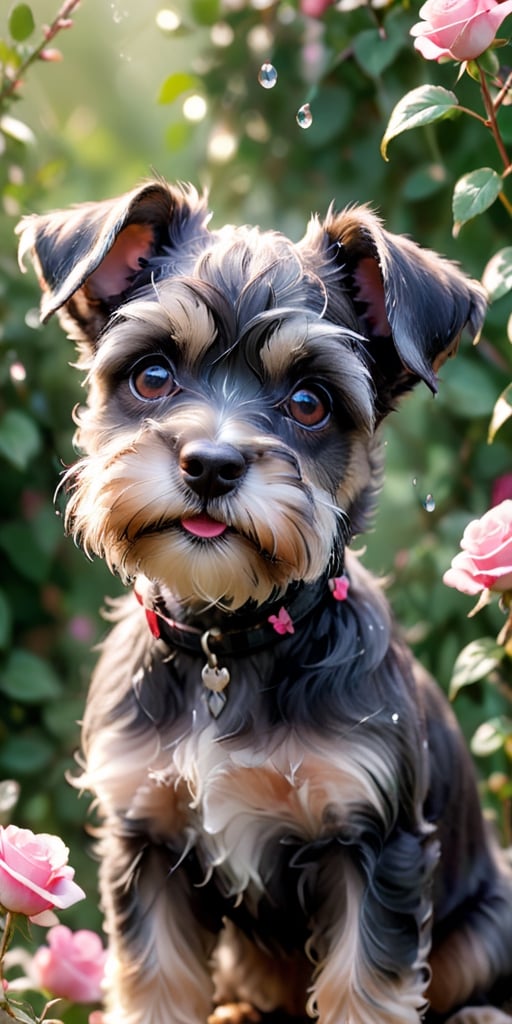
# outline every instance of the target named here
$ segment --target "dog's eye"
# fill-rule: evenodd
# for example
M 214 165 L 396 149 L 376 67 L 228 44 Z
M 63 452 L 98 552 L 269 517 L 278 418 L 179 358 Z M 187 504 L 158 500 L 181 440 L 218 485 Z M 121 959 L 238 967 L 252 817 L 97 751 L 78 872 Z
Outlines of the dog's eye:
M 285 406 L 286 410 L 291 418 L 303 427 L 314 428 L 323 427 L 330 417 L 331 409 L 331 403 L 329 395 L 321 388 L 312 389 L 306 386 L 302 386 L 292 393 Z
M 138 363 L 133 369 L 129 380 L 131 391 L 136 397 L 145 401 L 153 401 L 170 396 L 176 389 L 177 385 L 170 366 L 164 358 L 155 357 L 151 359 L 145 359 L 142 363 Z

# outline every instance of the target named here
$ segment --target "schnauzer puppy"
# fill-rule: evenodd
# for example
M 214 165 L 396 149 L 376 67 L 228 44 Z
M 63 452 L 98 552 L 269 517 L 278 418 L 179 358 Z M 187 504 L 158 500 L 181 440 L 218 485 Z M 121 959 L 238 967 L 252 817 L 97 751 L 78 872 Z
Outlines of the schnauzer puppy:
M 223 1003 L 229 1020 L 253 1012 L 318 1017 L 322 1024 L 417 1024 L 428 1009 L 433 1019 L 492 1024 L 510 1019 L 491 1006 L 507 996 L 512 976 L 512 881 L 482 821 L 471 760 L 440 690 L 415 664 L 393 621 L 383 591 L 347 547 L 371 515 L 382 472 L 377 428 L 399 398 L 421 379 L 435 392 L 437 369 L 455 352 L 463 327 L 478 333 L 486 310 L 483 292 L 451 263 L 386 230 L 366 206 L 312 219 L 301 242 L 249 227 L 209 230 L 206 203 L 195 191 L 155 180 L 117 199 L 25 219 L 21 225 L 21 259 L 30 252 L 41 281 L 43 321 L 56 312 L 78 347 L 88 390 L 87 404 L 76 413 L 79 460 L 65 475 L 67 528 L 89 555 L 99 555 L 134 591 L 121 601 L 93 679 L 83 724 L 83 787 L 93 792 L 100 817 L 101 893 L 111 951 L 105 1014 L 106 1024 L 202 1024 Z

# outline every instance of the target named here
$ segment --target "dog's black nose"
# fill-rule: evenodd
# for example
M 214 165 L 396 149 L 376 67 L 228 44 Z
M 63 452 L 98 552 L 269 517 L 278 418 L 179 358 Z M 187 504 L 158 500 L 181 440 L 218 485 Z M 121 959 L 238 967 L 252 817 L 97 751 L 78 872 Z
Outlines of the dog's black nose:
M 236 448 L 228 444 L 218 444 L 205 440 L 186 443 L 180 453 L 179 466 L 183 478 L 190 488 L 203 498 L 218 497 L 228 493 L 234 489 L 245 474 L 247 467 L 246 459 Z

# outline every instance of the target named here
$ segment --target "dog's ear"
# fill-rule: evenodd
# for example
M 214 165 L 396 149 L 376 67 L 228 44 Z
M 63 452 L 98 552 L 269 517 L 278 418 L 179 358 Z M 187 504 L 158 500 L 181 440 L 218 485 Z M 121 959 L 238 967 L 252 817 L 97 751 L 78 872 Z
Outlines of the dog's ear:
M 437 371 L 447 358 L 455 354 L 462 331 L 466 326 L 473 337 L 477 336 L 484 322 L 486 307 L 485 292 L 481 285 L 465 276 L 456 265 L 402 236 L 394 235 L 383 228 L 378 217 L 364 206 L 336 214 L 331 211 L 323 225 L 316 224 L 323 234 L 323 247 L 331 251 L 335 244 L 335 259 L 340 270 L 343 292 L 352 300 L 366 340 L 363 344 L 368 354 L 369 368 L 374 378 L 382 414 L 392 408 L 394 399 L 420 379 L 426 382 L 435 394 L 437 387 Z M 340 289 L 329 274 L 328 292 L 336 318 L 336 297 L 332 293 Z M 315 228 L 312 224 L 303 242 L 314 240 Z
M 165 251 L 169 252 L 185 223 L 199 219 L 205 229 L 207 215 L 205 203 L 194 191 L 175 188 L 162 181 L 151 181 L 116 199 L 81 204 L 71 208 L 39 216 L 34 215 L 23 218 L 16 230 L 20 237 L 19 257 L 22 268 L 25 257 L 29 254 L 38 274 L 42 291 L 41 316 L 43 322 L 57 312 L 73 340 L 94 345 L 110 316 L 138 284 L 137 276 L 143 269 L 145 261 Z

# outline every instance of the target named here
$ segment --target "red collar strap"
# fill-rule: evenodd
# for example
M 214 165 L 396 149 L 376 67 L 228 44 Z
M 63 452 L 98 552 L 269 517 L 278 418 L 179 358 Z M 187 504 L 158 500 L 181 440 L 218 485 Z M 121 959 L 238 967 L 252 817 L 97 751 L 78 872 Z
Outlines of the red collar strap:
M 226 616 L 230 624 L 241 623 L 237 628 L 209 630 L 209 646 L 212 652 L 225 655 L 243 656 L 272 645 L 288 635 L 295 633 L 296 626 L 324 601 L 327 595 L 336 601 L 344 601 L 347 597 L 350 582 L 345 574 L 327 581 L 323 578 L 314 584 L 299 586 L 294 594 L 287 594 L 285 605 L 278 602 L 259 609 L 263 617 L 257 621 L 237 614 Z M 144 608 L 149 629 L 155 639 L 162 639 L 170 645 L 182 648 L 191 653 L 198 654 L 203 650 L 202 641 L 205 630 L 169 617 L 157 599 L 148 607 L 142 594 L 135 585 L 134 593 L 140 605 Z

